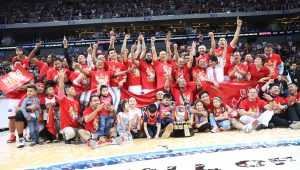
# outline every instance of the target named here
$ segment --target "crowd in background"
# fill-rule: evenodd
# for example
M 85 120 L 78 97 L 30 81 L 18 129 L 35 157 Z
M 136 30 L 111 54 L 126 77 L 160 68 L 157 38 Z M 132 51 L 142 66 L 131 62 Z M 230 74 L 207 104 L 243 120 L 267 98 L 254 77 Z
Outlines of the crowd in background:
M 26 23 L 38 22 L 53 21 L 76 20 L 84 19 L 107 18 L 132 17 L 165 15 L 203 13 L 230 12 L 242 11 L 243 12 L 257 11 L 274 10 L 287 10 L 297 8 L 300 6 L 299 1 L 295 0 L 273 0 L 269 1 L 257 0 L 236 1 L 224 0 L 210 1 L 202 0 L 190 0 L 186 1 L 180 0 L 162 0 L 164 1 L 152 0 L 143 1 L 133 0 L 112 1 L 104 0 L 89 0 L 87 1 L 79 0 L 74 1 L 68 0 L 42 1 L 38 0 L 22 1 L 13 0 L 6 3 L 0 7 L 1 22 L 6 24 L 27 22 Z

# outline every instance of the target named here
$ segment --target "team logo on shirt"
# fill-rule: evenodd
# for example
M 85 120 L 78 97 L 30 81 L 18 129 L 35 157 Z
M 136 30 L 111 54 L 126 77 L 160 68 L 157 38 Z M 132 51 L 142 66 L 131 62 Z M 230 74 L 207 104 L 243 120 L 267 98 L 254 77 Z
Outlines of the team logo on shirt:
M 153 68 L 149 67 L 146 69 L 147 79 L 149 82 L 154 82 L 155 80 L 155 72 Z
M 162 69 L 163 67 L 162 71 L 163 69 L 163 73 L 164 77 L 168 77 L 171 76 L 172 68 L 171 67 L 167 65 L 163 65 Z
M 99 86 L 103 85 L 107 85 L 109 80 L 108 81 L 108 76 L 101 75 L 97 75 L 96 78 L 96 80 Z

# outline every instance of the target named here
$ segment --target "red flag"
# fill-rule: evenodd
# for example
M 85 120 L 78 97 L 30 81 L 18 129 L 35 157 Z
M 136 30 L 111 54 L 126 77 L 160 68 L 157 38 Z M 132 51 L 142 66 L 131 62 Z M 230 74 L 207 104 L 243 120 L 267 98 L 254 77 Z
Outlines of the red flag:
M 57 132 L 55 124 L 55 114 L 54 109 L 51 105 L 48 111 L 48 117 L 46 126 L 48 130 L 52 135 L 56 136 Z
M 0 90 L 3 91 L 4 94 L 6 94 L 15 90 L 20 87 L 24 84 L 28 82 L 33 79 L 33 76 L 23 68 L 21 66 L 17 65 L 16 67 L 16 71 L 13 71 L 5 75 L 0 78 Z
M 130 92 L 124 88 L 122 88 L 121 91 L 121 98 L 124 99 L 128 98 L 133 97 L 136 99 L 137 103 L 137 107 L 142 107 L 146 106 L 155 102 L 156 98 L 156 93 L 161 90 L 162 90 L 162 88 L 154 90 L 148 93 L 140 95 L 137 95 Z
M 229 105 L 233 107 L 234 107 L 240 99 L 241 97 L 245 97 L 246 94 L 245 94 L 248 89 L 251 88 L 255 87 L 257 84 L 256 82 L 227 82 L 221 83 L 220 82 L 219 87 L 214 86 L 211 82 L 204 81 L 206 82 L 201 82 L 202 86 L 203 89 L 209 93 L 211 97 L 215 97 L 216 96 L 221 97 L 224 102 Z

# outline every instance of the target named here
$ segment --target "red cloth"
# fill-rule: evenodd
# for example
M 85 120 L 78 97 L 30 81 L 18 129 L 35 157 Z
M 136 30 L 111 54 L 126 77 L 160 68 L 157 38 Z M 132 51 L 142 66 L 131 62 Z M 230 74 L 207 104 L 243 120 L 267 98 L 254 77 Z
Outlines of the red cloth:
M 99 117 L 97 116 L 101 114 L 99 112 L 98 115 L 94 117 L 95 118 L 89 121 L 90 122 L 85 122 L 85 129 L 89 131 L 90 132 L 95 132 L 96 130 L 94 126 L 94 121 L 96 121 Z M 83 116 L 87 116 L 93 112 L 94 110 L 90 107 L 88 107 L 84 110 L 83 115 Z
M 244 99 L 243 102 L 242 100 L 239 106 L 240 109 L 244 109 L 245 111 L 258 112 L 256 113 L 260 112 L 258 113 L 262 112 L 264 107 L 267 103 L 267 102 L 261 99 L 258 98 L 254 101 L 249 101 L 248 99 Z
M 262 68 L 258 70 L 256 66 L 254 65 L 256 64 L 250 64 L 249 67 L 249 71 L 251 75 L 251 80 L 253 81 L 257 81 L 261 79 L 262 78 L 269 76 L 270 72 L 270 71 L 267 67 L 263 66 Z
M 57 132 L 55 124 L 55 114 L 54 109 L 51 105 L 48 111 L 48 117 L 46 127 L 49 132 L 54 136 L 56 136 Z
M 164 87 L 165 83 L 169 77 L 170 79 L 172 75 L 172 65 L 168 63 L 165 63 L 160 61 L 156 61 L 155 63 L 154 61 L 154 66 L 156 73 L 156 87 L 159 88 Z

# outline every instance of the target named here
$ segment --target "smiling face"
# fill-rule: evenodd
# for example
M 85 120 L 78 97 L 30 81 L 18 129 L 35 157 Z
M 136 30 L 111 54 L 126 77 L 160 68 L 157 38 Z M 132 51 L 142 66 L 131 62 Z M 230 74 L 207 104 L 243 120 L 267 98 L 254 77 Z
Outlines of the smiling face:
M 227 43 L 226 39 L 224 38 L 220 38 L 218 42 L 218 46 L 221 48 L 224 48 Z

